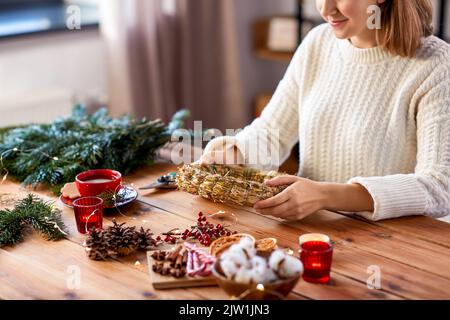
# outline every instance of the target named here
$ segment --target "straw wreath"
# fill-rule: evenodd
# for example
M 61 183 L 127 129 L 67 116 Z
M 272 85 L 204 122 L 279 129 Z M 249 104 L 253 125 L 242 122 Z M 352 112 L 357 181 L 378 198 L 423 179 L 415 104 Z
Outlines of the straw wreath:
M 177 175 L 176 182 L 179 190 L 198 195 L 215 202 L 233 204 L 241 206 L 252 206 L 258 201 L 270 198 L 284 190 L 285 187 L 271 187 L 266 185 L 265 182 L 283 174 L 276 171 L 260 171 L 239 166 L 231 166 L 213 165 L 205 166 L 194 164 L 182 166 Z

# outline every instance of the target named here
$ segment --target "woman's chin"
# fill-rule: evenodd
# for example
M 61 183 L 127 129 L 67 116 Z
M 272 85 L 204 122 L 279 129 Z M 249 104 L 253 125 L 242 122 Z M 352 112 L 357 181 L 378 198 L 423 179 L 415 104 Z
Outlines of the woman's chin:
M 347 39 L 351 38 L 350 37 L 348 33 L 349 32 L 346 32 L 342 30 L 333 30 L 336 37 L 337 38 L 342 40 Z

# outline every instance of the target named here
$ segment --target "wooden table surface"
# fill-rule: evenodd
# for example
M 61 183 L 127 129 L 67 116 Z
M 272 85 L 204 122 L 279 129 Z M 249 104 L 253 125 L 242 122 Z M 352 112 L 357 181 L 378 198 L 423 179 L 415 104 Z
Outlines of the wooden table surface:
M 259 215 L 249 208 L 237 208 L 210 202 L 199 197 L 177 191 L 142 191 L 138 200 L 120 211 L 108 214 L 104 224 L 110 224 L 113 217 L 130 225 L 150 227 L 156 235 L 176 227 L 185 228 L 195 223 L 198 212 L 212 213 L 221 210 L 236 213 L 239 224 L 233 228 L 240 232 L 252 233 L 256 238 L 275 237 L 281 246 L 297 249 L 298 235 L 317 231 L 329 235 L 335 243 L 331 282 L 326 285 L 317 285 L 300 281 L 287 299 L 450 299 L 450 224 L 424 217 L 411 217 L 381 222 L 369 222 L 354 216 L 346 216 L 327 211 L 319 212 L 300 222 L 283 222 L 273 218 Z M 70 232 L 68 239 L 56 242 L 48 242 L 35 233 L 30 233 L 22 244 L 0 249 L 0 299 L 229 299 L 219 287 L 210 287 L 159 291 L 153 289 L 149 277 L 145 253 L 137 253 L 127 257 L 103 262 L 88 260 L 82 244 L 85 237 L 77 232 L 72 209 L 65 208 L 49 191 L 37 191 L 42 197 L 54 199 L 57 206 L 62 209 L 63 219 Z M 152 167 L 140 170 L 125 179 L 125 183 L 133 183 L 137 187 L 144 185 L 165 173 L 174 171 L 175 167 L 165 164 L 158 164 Z M 7 181 L 0 188 L 1 202 L 9 197 L 21 198 L 28 193 L 19 184 Z M 371 266 L 377 266 L 381 272 L 381 290 L 368 289 L 367 281 L 371 274 L 367 269 Z M 80 276 L 79 286 L 73 281 L 76 274 Z

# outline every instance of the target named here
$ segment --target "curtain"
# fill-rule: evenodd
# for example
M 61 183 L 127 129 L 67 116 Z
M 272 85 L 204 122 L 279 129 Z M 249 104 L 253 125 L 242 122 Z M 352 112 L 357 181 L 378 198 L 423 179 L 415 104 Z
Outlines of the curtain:
M 181 108 L 191 109 L 194 120 L 203 120 L 203 127 L 224 129 L 241 127 L 247 122 L 248 112 L 244 106 L 241 89 L 237 40 L 235 25 L 235 2 L 229 0 L 104 0 L 101 4 L 102 20 L 101 28 L 106 42 L 109 76 L 109 94 L 110 108 L 113 115 L 118 115 L 126 113 L 141 117 L 158 118 L 168 121 L 175 111 Z

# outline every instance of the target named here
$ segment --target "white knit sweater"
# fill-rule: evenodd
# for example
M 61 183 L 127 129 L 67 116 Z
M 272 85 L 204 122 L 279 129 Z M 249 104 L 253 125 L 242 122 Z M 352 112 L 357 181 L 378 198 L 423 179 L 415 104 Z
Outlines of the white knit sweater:
M 364 186 L 374 199 L 375 211 L 357 213 L 371 220 L 378 220 L 403 216 L 424 214 L 435 218 L 450 214 L 450 46 L 436 37 L 429 37 L 423 40 L 423 45 L 414 59 L 395 57 L 379 48 L 363 49 L 356 48 L 347 40 L 338 40 L 329 25 L 324 24 L 311 31 L 297 51 L 273 97 L 261 116 L 236 136 L 235 142 L 249 164 L 248 146 L 254 145 L 257 137 L 270 144 L 279 144 L 280 152 L 279 160 L 272 161 L 266 168 L 279 166 L 288 156 L 292 147 L 300 141 L 300 166 L 299 175 L 318 181 L 349 183 L 358 183 Z M 263 147 L 258 152 L 259 159 L 270 159 Z M 207 150 L 220 142 L 220 138 L 208 145 Z M 274 139 L 273 132 L 279 131 L 279 138 Z

